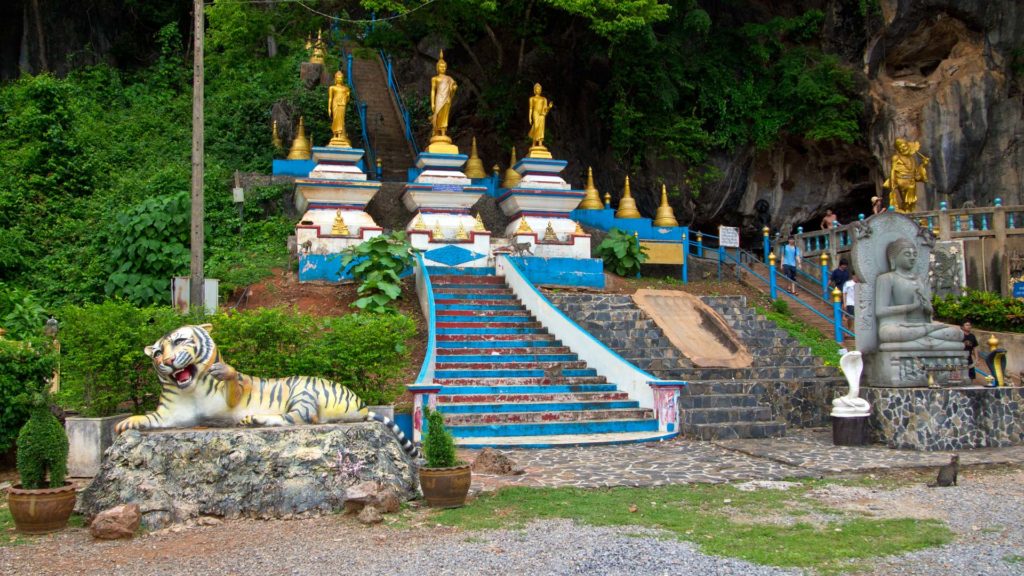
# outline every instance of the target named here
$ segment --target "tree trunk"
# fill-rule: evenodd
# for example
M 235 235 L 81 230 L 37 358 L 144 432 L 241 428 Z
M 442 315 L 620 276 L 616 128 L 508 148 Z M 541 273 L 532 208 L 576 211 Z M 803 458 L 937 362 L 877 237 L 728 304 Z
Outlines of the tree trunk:
M 32 0 L 32 2 L 36 26 L 37 42 L 39 53 L 39 59 L 42 72 L 49 71 L 48 61 L 46 55 L 46 46 L 42 21 L 39 9 L 38 0 Z

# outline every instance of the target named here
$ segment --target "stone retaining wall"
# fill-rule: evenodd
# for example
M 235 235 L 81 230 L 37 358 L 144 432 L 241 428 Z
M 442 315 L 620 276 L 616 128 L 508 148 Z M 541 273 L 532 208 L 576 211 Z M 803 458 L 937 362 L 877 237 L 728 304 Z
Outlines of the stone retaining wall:
M 806 382 L 792 381 L 784 382 L 778 381 L 768 383 L 759 394 L 759 402 L 770 406 L 774 420 L 786 422 L 787 426 L 798 428 L 821 427 L 831 426 L 830 412 L 832 407 L 831 402 L 835 398 L 846 393 L 846 384 L 837 384 L 833 382 Z
M 931 389 L 925 388 L 900 389 L 864 387 L 860 391 L 872 406 L 871 428 L 872 440 L 894 448 L 908 448 L 920 450 L 954 450 L 1024 444 L 1024 389 L 1016 387 L 989 388 L 977 387 Z

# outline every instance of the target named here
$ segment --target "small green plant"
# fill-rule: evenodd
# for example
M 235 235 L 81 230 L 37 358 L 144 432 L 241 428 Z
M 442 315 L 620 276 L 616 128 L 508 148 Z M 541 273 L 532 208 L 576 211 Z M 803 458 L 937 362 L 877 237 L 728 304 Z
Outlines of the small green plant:
M 17 450 L 16 465 L 23 489 L 55 488 L 63 486 L 67 471 L 68 441 L 64 428 L 50 410 L 49 380 L 55 363 L 53 351 L 46 345 L 33 345 L 28 342 L 16 342 L 8 346 L 20 348 L 29 367 L 23 374 L 22 384 L 24 391 L 15 401 L 27 404 L 29 411 L 29 418 L 21 428 L 16 443 Z
M 624 277 L 637 275 L 640 271 L 641 264 L 647 260 L 646 251 L 632 234 L 614 227 L 597 248 L 596 252 L 612 270 L 616 274 Z
M 52 354 L 47 353 L 45 344 L 0 338 L 0 453 L 6 452 L 14 443 L 22 427 L 29 418 L 32 396 L 40 386 L 34 384 L 44 382 L 52 376 L 55 360 Z
M 428 428 L 423 444 L 426 462 L 426 466 L 430 468 L 446 468 L 456 466 L 457 462 L 454 439 L 445 426 L 443 415 L 439 411 L 433 410 L 428 410 L 427 418 Z
M 779 312 L 777 304 L 773 304 L 771 310 L 766 310 L 758 306 L 754 306 L 755 310 L 777 325 L 780 329 L 784 330 L 802 346 L 810 348 L 813 354 L 821 358 L 824 364 L 828 366 L 839 366 L 839 345 L 831 338 L 824 337 L 819 330 L 791 316 L 787 305 L 785 312 Z
M 393 311 L 392 302 L 401 296 L 400 275 L 414 264 L 413 248 L 407 239 L 404 231 L 396 231 L 391 233 L 378 236 L 346 250 L 342 257 L 342 269 L 348 271 L 356 281 L 360 282 L 357 292 L 362 297 L 353 302 L 353 306 L 370 312 L 381 313 Z
M 773 311 L 779 314 L 788 315 L 790 311 L 789 308 L 788 302 L 780 298 L 775 300 L 774 300 L 772 305 Z

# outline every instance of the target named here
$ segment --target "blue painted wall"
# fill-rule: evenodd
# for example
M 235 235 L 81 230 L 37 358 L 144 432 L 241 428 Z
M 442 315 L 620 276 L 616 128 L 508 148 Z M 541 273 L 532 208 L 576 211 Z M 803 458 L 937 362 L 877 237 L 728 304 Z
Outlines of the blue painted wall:
M 299 256 L 299 282 L 316 281 L 324 281 L 336 283 L 353 280 L 348 270 L 353 266 L 361 262 L 362 258 L 356 260 L 343 270 L 341 265 L 342 255 L 338 254 L 323 255 L 319 254 L 308 254 Z M 408 268 L 399 276 L 403 278 L 413 273 L 413 268 Z
M 272 167 L 272 175 L 282 175 L 299 177 L 304 178 L 308 177 L 309 173 L 315 168 L 316 164 L 313 160 L 290 160 L 274 159 Z
M 683 234 L 687 231 L 687 227 L 655 227 L 652 220 L 647 218 L 626 219 L 614 218 L 615 210 L 609 208 L 600 210 L 586 210 L 578 209 L 570 212 L 570 218 L 585 225 L 607 231 L 616 228 L 630 232 L 637 232 L 640 239 L 645 240 L 681 242 Z
M 585 287 L 603 289 L 605 285 L 604 280 L 603 261 L 598 259 L 554 258 L 530 257 L 514 257 L 513 260 L 531 283 L 537 284 Z

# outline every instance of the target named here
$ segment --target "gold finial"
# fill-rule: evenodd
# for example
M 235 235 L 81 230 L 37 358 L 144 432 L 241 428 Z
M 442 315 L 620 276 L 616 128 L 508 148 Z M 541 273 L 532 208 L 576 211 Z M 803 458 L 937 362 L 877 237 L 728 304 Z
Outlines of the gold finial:
M 533 233 L 533 231 L 529 224 L 525 218 L 526 217 L 521 217 L 519 225 L 516 231 L 516 234 L 528 234 Z
M 433 240 L 436 241 L 444 239 L 443 231 L 440 225 L 440 218 L 435 223 L 433 230 Z
M 500 173 L 500 165 L 496 163 L 492 168 L 493 177 L 498 178 Z
M 820 259 L 822 267 L 823 266 L 828 266 L 829 258 L 828 253 L 824 251 L 821 255 Z
M 999 339 L 994 335 L 996 334 L 991 334 L 987 342 L 988 346 L 989 344 L 990 351 L 995 351 L 1000 343 Z
M 445 59 L 444 61 L 443 49 L 440 49 L 439 54 L 439 56 L 437 64 L 441 64 L 442 63 L 446 64 Z
M 424 231 L 428 229 L 423 219 L 422 214 L 418 214 L 414 223 L 413 228 L 415 230 Z
M 505 171 L 504 180 L 501 185 L 501 187 L 507 189 L 516 187 L 521 182 L 521 175 L 513 168 L 517 161 L 516 156 L 516 149 L 513 145 L 511 152 L 510 167 Z
M 277 120 L 274 120 L 272 124 L 272 143 L 273 147 L 277 150 L 281 150 L 283 147 L 283 143 L 280 137 L 278 129 L 278 125 Z
M 487 232 L 482 219 L 480 212 L 478 212 L 475 217 L 475 222 L 474 226 L 473 231 L 480 232 Z
M 485 178 L 487 175 L 482 162 L 478 155 L 476 139 L 475 136 L 472 138 L 471 153 L 466 166 L 465 174 L 468 178 L 475 179 Z
M 615 218 L 630 219 L 634 219 L 642 217 L 636 207 L 635 200 L 631 197 L 629 177 L 627 175 L 625 179 L 625 183 L 623 195 L 619 203 L 618 208 L 615 213 Z
M 331 232 L 331 234 L 348 236 L 350 232 L 342 216 L 342 210 L 336 210 L 336 215 L 334 221 Z
M 763 227 L 762 232 L 764 237 L 768 237 L 770 234 L 770 229 L 767 225 Z
M 295 138 L 289 151 L 287 158 L 289 160 L 308 160 L 311 156 L 311 150 L 309 141 L 306 137 L 304 123 L 304 118 L 300 116 L 298 127 Z
M 574 233 L 574 235 L 586 235 L 586 233 L 579 222 L 576 222 L 576 227 Z
M 834 287 L 831 293 L 832 299 L 835 304 L 841 302 L 842 294 L 838 287 Z
M 771 266 L 775 266 L 777 258 L 773 251 L 769 253 L 769 265 Z
M 674 215 L 674 212 L 668 201 L 667 192 L 667 188 L 664 183 L 662 186 L 661 203 L 656 212 L 656 216 L 653 222 L 654 226 L 665 227 L 676 227 L 679 225 L 677 220 Z
M 324 63 L 325 47 L 322 38 L 322 30 L 318 30 L 317 40 L 313 47 L 312 53 L 310 57 L 310 62 L 323 65 Z
M 558 242 L 558 237 L 553 228 L 552 222 L 549 220 L 545 231 L 544 238 L 543 237 L 544 242 Z
M 701 231 L 698 231 L 696 240 L 698 243 L 702 243 L 703 241 L 703 235 Z
M 455 240 L 468 240 L 469 236 L 461 221 L 458 227 L 456 233 Z
M 588 167 L 587 181 L 584 189 L 585 195 L 578 207 L 579 209 L 596 210 L 604 209 L 604 205 L 601 201 L 600 194 L 593 182 L 593 174 L 592 167 Z
M 606 192 L 604 196 L 604 208 L 606 209 L 610 209 L 611 200 L 611 196 L 610 192 Z

